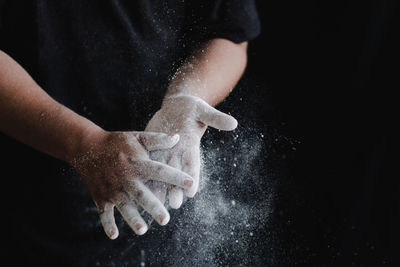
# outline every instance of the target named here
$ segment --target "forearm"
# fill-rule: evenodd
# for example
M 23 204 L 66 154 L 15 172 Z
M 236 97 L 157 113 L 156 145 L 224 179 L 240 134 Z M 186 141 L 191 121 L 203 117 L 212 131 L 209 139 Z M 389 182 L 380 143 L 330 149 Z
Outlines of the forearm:
M 221 112 L 212 107 L 222 101 L 232 90 L 242 75 L 246 65 L 247 57 L 247 43 L 236 44 L 224 39 L 216 39 L 208 42 L 191 56 L 187 60 L 177 71 L 171 82 L 161 108 L 152 118 L 148 124 L 145 130 L 171 134 L 177 132 L 180 136 L 180 141 L 172 149 L 165 151 L 155 151 L 150 156 L 155 160 L 164 162 L 189 174 L 194 180 L 193 186 L 183 192 L 181 188 L 170 187 L 168 195 L 169 203 L 172 208 L 179 208 L 183 202 L 183 196 L 193 197 L 198 190 L 200 175 L 200 140 L 208 126 L 221 130 L 230 131 L 237 127 L 237 121 L 229 115 Z M 160 199 L 165 199 L 167 189 L 163 184 L 154 183 L 153 187 Z
M 236 44 L 230 41 L 223 39 L 213 39 L 205 44 L 199 49 L 193 53 L 177 71 L 173 78 L 166 95 L 167 96 L 174 94 L 188 94 L 200 97 L 210 105 L 214 106 L 226 98 L 235 86 L 244 72 L 247 62 L 247 42 Z
M 23 68 L 6 54 L 0 50 L 0 131 L 38 150 L 65 161 L 70 162 L 77 151 L 80 144 L 85 136 L 89 136 L 101 129 L 93 123 L 57 102 L 53 99 L 38 85 L 35 82 Z

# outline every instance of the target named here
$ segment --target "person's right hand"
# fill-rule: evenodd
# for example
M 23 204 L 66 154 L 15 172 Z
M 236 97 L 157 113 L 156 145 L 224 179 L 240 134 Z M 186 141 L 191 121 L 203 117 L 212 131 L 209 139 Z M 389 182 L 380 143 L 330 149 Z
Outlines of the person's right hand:
M 146 211 L 161 225 L 167 224 L 169 220 L 169 214 L 165 207 L 143 182 L 147 180 L 161 181 L 173 185 L 188 189 L 193 185 L 193 180 L 188 174 L 164 164 L 149 159 L 149 151 L 172 148 L 179 140 L 179 135 L 170 136 L 166 134 L 149 132 L 108 132 L 103 130 L 98 134 L 89 136 L 82 142 L 80 151 L 71 163 L 77 170 L 89 190 L 94 201 L 98 208 L 102 225 L 107 235 L 112 239 L 117 238 L 119 232 L 114 219 L 114 205 L 136 234 L 141 235 L 147 231 L 148 227 L 139 213 L 137 204 Z

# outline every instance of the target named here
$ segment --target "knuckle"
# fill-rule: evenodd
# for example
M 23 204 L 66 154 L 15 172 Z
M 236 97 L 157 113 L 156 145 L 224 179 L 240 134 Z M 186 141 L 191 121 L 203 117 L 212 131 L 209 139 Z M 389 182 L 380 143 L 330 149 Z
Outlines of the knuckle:
M 131 175 L 134 177 L 145 176 L 148 168 L 148 163 L 147 165 L 146 161 L 138 160 L 134 160 L 130 163 Z
M 118 195 L 114 198 L 113 203 L 119 208 L 124 208 L 128 203 L 128 199 L 124 196 L 122 195 Z
M 139 222 L 139 218 L 137 216 L 133 215 L 129 216 L 125 219 L 128 221 L 133 224 L 137 224 L 135 223 Z
M 142 199 L 144 195 L 144 194 L 143 190 L 139 190 L 141 189 L 135 191 L 135 195 L 138 199 Z
M 112 210 L 114 206 L 112 203 L 102 201 L 100 202 L 95 201 L 95 203 L 97 207 L 98 211 L 100 215 L 106 212 L 108 212 Z

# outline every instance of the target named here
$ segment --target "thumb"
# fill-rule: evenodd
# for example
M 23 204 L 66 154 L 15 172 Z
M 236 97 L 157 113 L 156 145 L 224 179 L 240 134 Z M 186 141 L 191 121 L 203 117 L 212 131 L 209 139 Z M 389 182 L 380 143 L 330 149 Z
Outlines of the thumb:
M 148 151 L 152 151 L 156 150 L 167 149 L 171 148 L 177 144 L 180 138 L 179 134 L 170 135 L 162 133 L 150 132 L 141 132 L 138 137 L 141 142 L 145 147 Z
M 231 116 L 216 109 L 212 107 L 205 102 L 200 102 L 200 103 L 198 111 L 198 120 L 203 123 L 214 128 L 221 130 L 227 131 L 231 131 L 235 129 L 237 127 L 238 123 L 236 119 Z

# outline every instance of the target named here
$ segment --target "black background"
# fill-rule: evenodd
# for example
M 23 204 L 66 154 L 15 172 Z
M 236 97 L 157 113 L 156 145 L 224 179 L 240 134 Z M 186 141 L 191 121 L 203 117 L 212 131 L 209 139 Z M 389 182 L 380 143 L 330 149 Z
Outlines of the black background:
M 396 92 L 399 88 L 398 45 L 395 38 L 399 31 L 396 27 L 398 2 L 394 1 L 262 1 L 257 1 L 262 27 L 262 34 L 250 43 L 248 68 L 237 89 L 227 101 L 220 106 L 222 110 L 230 110 L 240 121 L 250 120 L 271 137 L 264 143 L 270 157 L 263 163 L 272 166 L 276 188 L 275 205 L 270 221 L 265 226 L 265 232 L 259 231 L 256 243 L 251 245 L 258 251 L 264 250 L 263 262 L 268 266 L 400 266 L 398 255 L 399 247 L 400 206 L 397 161 L 397 101 Z M 35 167 L 26 162 L 12 169 L 17 173 L 25 168 L 36 174 Z M 9 162 L 19 162 L 20 154 L 8 155 Z M 236 265 L 240 260 L 233 257 L 226 260 L 227 265 Z M 37 248 L 23 247 L 30 253 L 38 253 Z M 272 145 L 275 135 L 282 141 Z M 11 230 L 16 219 L 10 216 Z M 34 210 L 32 203 L 28 203 L 28 209 Z M 43 206 L 47 205 L 47 200 L 43 199 Z M 18 249 L 25 244 L 17 243 Z M 10 209 L 17 205 L 11 203 Z M 271 235 L 275 240 L 268 240 Z
M 254 118 L 264 125 L 275 128 L 280 134 L 296 141 L 296 145 L 285 160 L 285 170 L 281 170 L 274 221 L 276 227 L 282 233 L 278 256 L 282 266 L 400 266 L 397 242 L 400 236 L 400 206 L 397 163 L 397 106 L 395 94 L 399 87 L 398 49 L 396 19 L 397 21 L 397 1 L 257 1 L 262 25 L 262 35 L 251 43 L 249 51 L 249 66 L 244 78 L 247 87 L 254 87 L 247 92 L 253 100 Z

